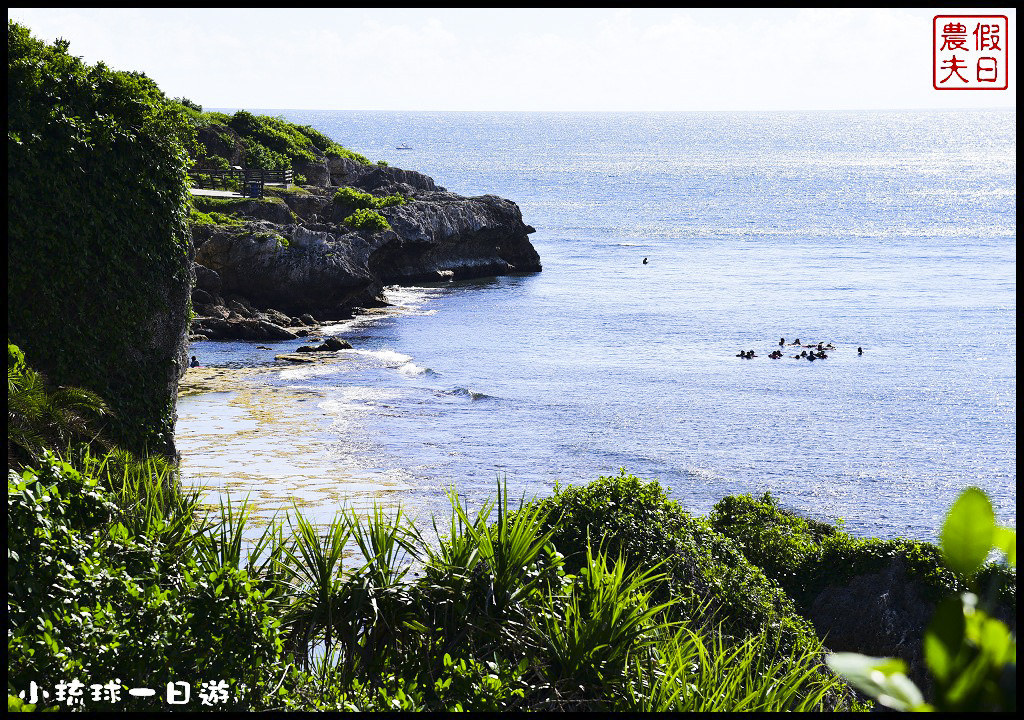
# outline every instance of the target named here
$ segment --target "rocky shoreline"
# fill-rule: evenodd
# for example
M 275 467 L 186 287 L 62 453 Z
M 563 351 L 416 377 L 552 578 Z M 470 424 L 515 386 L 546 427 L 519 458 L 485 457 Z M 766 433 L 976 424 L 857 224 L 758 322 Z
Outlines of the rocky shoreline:
M 214 200 L 195 198 L 196 207 L 228 218 L 229 222 L 193 224 L 196 283 L 191 297 L 194 311 L 190 340 L 291 340 L 317 332 L 321 323 L 351 318 L 358 309 L 382 306 L 384 286 L 443 281 L 541 271 L 540 257 L 527 237 L 536 230 L 523 222 L 521 211 L 514 202 L 496 196 L 464 197 L 449 192 L 422 173 L 380 165 L 368 166 L 347 158 L 329 157 L 317 165 L 300 169 L 304 177 L 321 182 L 286 191 L 268 187 L 266 198 Z M 333 198 L 339 187 L 354 188 L 378 198 L 399 195 L 405 203 L 377 210 L 391 227 L 383 230 L 355 230 L 341 222 L 352 210 Z

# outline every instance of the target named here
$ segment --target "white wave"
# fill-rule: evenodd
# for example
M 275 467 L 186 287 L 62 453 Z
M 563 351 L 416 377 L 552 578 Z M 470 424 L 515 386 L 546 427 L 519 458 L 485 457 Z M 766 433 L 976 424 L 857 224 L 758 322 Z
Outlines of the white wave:
M 387 367 L 398 367 L 412 361 L 413 357 L 391 350 L 375 350 L 355 349 L 344 352 L 349 352 L 376 360 Z
M 398 368 L 399 373 L 411 377 L 421 375 L 432 372 L 429 368 L 419 366 L 411 362 L 407 362 Z
M 384 287 L 384 295 L 387 301 L 391 306 L 407 310 L 414 309 L 428 301 L 432 295 L 436 294 L 436 290 L 428 288 L 393 286 Z
M 302 380 L 310 378 L 329 375 L 338 372 L 337 366 L 326 364 L 319 364 L 315 365 L 305 365 L 293 367 L 289 367 L 282 370 L 279 375 L 282 379 L 291 380 Z

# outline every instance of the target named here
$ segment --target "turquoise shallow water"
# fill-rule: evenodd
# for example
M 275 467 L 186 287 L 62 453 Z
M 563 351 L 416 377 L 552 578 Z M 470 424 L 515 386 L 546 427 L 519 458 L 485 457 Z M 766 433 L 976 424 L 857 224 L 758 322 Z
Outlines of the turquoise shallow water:
M 181 400 L 178 433 L 186 476 L 222 491 L 261 491 L 267 507 L 301 494 L 309 511 L 329 516 L 340 501 L 402 501 L 422 515 L 445 508 L 443 487 L 451 483 L 475 500 L 490 494 L 499 475 L 516 491 L 546 495 L 556 483 L 582 483 L 621 468 L 663 482 L 688 509 L 703 514 L 726 493 L 771 491 L 788 506 L 822 518 L 844 517 L 855 534 L 933 539 L 945 510 L 962 487 L 973 483 L 990 492 L 1002 522 L 1015 526 L 1016 242 L 1015 112 L 624 114 L 377 113 L 263 111 L 315 127 L 372 159 L 423 172 L 457 193 L 502 195 L 519 203 L 545 267 L 540 274 L 391 290 L 392 309 L 335 328 L 357 347 L 318 367 L 274 369 L 246 381 L 259 390 L 243 404 L 231 393 Z M 194 347 L 206 365 L 260 366 L 294 345 L 204 344 Z M 828 360 L 813 362 L 766 358 L 781 338 L 836 344 Z M 240 415 L 234 435 L 203 430 L 221 408 Z M 252 442 L 246 483 L 229 477 L 241 443 Z M 261 422 L 263 435 L 247 437 L 244 422 Z M 734 357 L 741 348 L 758 352 L 752 361 Z

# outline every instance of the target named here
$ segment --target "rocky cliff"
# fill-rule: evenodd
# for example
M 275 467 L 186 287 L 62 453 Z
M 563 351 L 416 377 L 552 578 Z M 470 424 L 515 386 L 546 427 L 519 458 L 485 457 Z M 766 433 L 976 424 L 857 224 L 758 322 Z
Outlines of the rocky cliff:
M 268 197 L 260 200 L 196 201 L 197 208 L 229 214 L 229 222 L 193 226 L 198 282 L 192 299 L 197 316 L 192 329 L 199 337 L 268 339 L 291 337 L 311 319 L 325 320 L 349 317 L 354 309 L 380 305 L 385 285 L 470 278 L 541 270 L 540 258 L 528 238 L 533 228 L 525 224 L 516 203 L 491 195 L 469 198 L 450 193 L 421 173 L 384 166 L 368 166 L 337 156 L 298 170 L 306 177 L 330 182 L 285 192 L 267 188 Z M 344 185 L 379 197 L 401 195 L 406 203 L 378 209 L 391 228 L 354 230 L 342 222 L 352 209 L 334 200 L 335 191 Z

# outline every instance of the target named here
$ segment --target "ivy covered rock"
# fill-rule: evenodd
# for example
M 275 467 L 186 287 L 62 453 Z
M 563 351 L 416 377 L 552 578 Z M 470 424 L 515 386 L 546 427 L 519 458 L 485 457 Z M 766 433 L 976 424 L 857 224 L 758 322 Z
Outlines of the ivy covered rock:
M 193 253 L 188 223 L 186 167 L 194 135 L 182 105 L 169 101 L 152 81 L 141 73 L 115 72 L 101 63 L 91 67 L 69 53 L 65 40 L 50 46 L 32 37 L 29 30 L 9 20 L 8 31 L 8 328 L 10 340 L 18 344 L 54 384 L 81 386 L 102 394 L 113 412 L 107 430 L 111 439 L 129 448 L 174 453 L 173 436 L 177 384 L 187 365 L 187 323 Z
M 856 652 L 874 656 L 894 656 L 906 661 L 910 678 L 927 691 L 931 690 L 922 647 L 923 635 L 943 596 L 966 590 L 965 579 L 946 567 L 939 548 L 931 543 L 900 539 L 853 538 L 839 526 L 807 518 L 779 506 L 777 500 L 767 493 L 757 499 L 750 495 L 728 496 L 717 503 L 710 517 L 712 527 L 735 542 L 749 561 L 782 586 L 796 604 L 796 610 L 809 619 L 831 650 Z M 1000 602 L 991 610 L 994 616 L 1015 627 L 1015 579 L 992 564 L 986 568 L 986 582 L 999 590 Z

